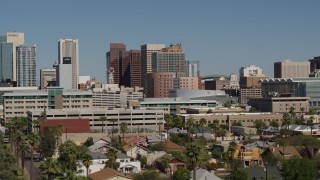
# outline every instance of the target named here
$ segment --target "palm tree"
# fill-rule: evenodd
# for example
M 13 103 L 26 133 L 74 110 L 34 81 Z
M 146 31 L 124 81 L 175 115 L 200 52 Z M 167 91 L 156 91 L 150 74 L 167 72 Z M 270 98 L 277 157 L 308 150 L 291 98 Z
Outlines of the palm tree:
M 87 172 L 86 170 L 86 175 L 88 178 L 89 170 L 90 165 L 94 164 L 93 163 L 92 160 L 92 156 L 90 154 L 86 154 L 82 156 L 82 162 L 86 168 Z
M 124 134 L 128 128 L 127 123 L 123 122 L 120 124 L 120 130 L 123 135 L 123 145 L 125 141 L 124 140 Z
M 304 107 L 300 107 L 301 115 L 304 113 L 305 109 Z
M 201 118 L 199 123 L 200 123 L 202 131 L 202 137 L 204 137 L 204 125 L 208 124 L 207 123 L 207 120 L 205 118 Z
M 19 147 L 22 142 L 24 142 L 24 139 L 25 135 L 20 131 L 16 131 L 15 135 L 14 133 L 15 138 L 14 136 L 15 140 L 15 152 L 17 158 L 18 156 L 19 151 Z M 18 163 L 18 158 L 17 159 L 17 165 Z
M 60 147 L 59 146 L 61 143 L 61 137 L 63 133 L 64 129 L 65 128 L 61 125 L 54 127 L 54 132 L 56 140 L 56 147 Z
M 187 128 L 188 132 L 188 139 L 190 139 L 190 135 L 191 131 L 190 133 L 192 127 L 194 126 L 194 119 L 195 118 L 192 117 L 188 118 L 188 119 L 186 123 Z
M 36 127 L 38 129 L 38 133 L 40 129 L 39 125 L 40 127 L 40 122 L 38 118 L 37 120 L 33 120 L 32 122 L 33 126 L 33 131 L 35 132 Z
M 99 120 L 100 120 L 102 125 L 101 124 L 102 129 L 102 133 L 104 133 L 105 120 L 106 122 L 107 120 L 107 118 L 103 116 L 104 117 L 100 117 Z
M 289 124 L 291 124 L 290 114 L 286 112 L 286 113 L 283 114 L 283 124 L 285 124 L 287 129 L 289 129 Z
M 197 179 L 196 178 L 196 172 L 195 170 L 200 160 L 201 150 L 201 148 L 199 144 L 195 143 L 190 143 L 192 144 L 188 144 L 186 148 L 186 154 L 189 159 L 190 163 L 193 168 L 193 180 Z
M 110 148 L 107 153 L 106 155 L 108 159 L 107 165 L 106 166 L 110 168 L 115 169 L 114 165 L 116 162 L 117 150 L 113 148 Z
M 311 137 L 312 135 L 313 131 L 312 133 L 313 129 L 313 126 L 314 116 L 310 116 L 309 121 L 309 125 L 311 129 Z
M 40 164 L 39 168 L 41 173 L 45 175 L 47 175 L 49 180 L 53 180 L 61 171 L 61 167 L 57 160 L 58 159 L 52 158 L 54 157 L 49 157 L 40 162 Z
M 118 120 L 116 119 L 110 119 L 107 121 L 112 122 L 113 126 L 112 124 L 112 137 L 113 139 L 114 127 L 114 123 Z
M 25 162 L 24 164 L 25 155 L 25 151 L 29 150 L 30 147 L 29 144 L 28 144 L 25 142 L 21 143 L 20 143 L 18 148 L 21 153 L 21 163 L 22 171 L 22 175 L 24 175 L 24 168 Z M 30 178 L 31 180 L 31 177 Z
M 29 144 L 31 148 L 31 157 L 30 172 L 30 179 L 32 179 L 32 175 L 33 163 L 33 159 L 34 151 L 36 148 L 37 147 L 38 147 L 40 141 L 40 137 L 39 134 L 33 133 L 32 133 L 28 135 L 27 138 Z

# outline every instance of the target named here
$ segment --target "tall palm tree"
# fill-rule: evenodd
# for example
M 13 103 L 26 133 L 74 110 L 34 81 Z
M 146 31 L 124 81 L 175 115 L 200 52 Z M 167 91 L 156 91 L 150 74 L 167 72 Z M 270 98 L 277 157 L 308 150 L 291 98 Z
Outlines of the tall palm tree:
M 204 125 L 208 124 L 207 123 L 207 120 L 205 118 L 201 118 L 199 123 L 200 123 L 202 131 L 202 137 L 204 137 Z
M 85 166 L 87 171 L 86 170 L 86 175 L 88 178 L 89 170 L 90 165 L 94 164 L 93 163 L 92 160 L 92 156 L 89 154 L 84 154 L 81 159 L 82 159 L 82 162 L 84 166 Z
M 102 125 L 101 124 L 102 129 L 102 133 L 104 133 L 105 120 L 106 122 L 107 120 L 108 119 L 104 116 L 100 117 L 99 120 L 100 120 Z
M 46 175 L 48 180 L 53 180 L 61 171 L 62 170 L 60 165 L 56 158 L 52 158 L 54 157 L 49 157 L 40 162 L 40 166 L 39 167 L 41 174 L 42 174 Z
M 313 126 L 314 116 L 310 116 L 309 121 L 309 125 L 311 129 L 311 137 L 312 135 L 313 131 L 312 133 L 313 129 Z
M 123 145 L 125 141 L 124 140 L 124 134 L 127 130 L 128 128 L 127 123 L 123 122 L 120 124 L 120 130 L 123 136 L 123 141 L 122 139 L 123 143 L 122 141 Z
M 190 135 L 191 131 L 191 129 L 194 125 L 194 119 L 195 118 L 191 117 L 187 119 L 186 125 L 188 132 L 187 130 L 188 134 L 188 139 L 190 140 L 191 139 Z
M 111 121 L 113 125 L 112 126 L 112 137 L 113 139 L 114 127 L 114 123 L 118 120 L 113 118 L 108 120 L 110 123 Z
M 54 132 L 56 140 L 56 147 L 59 147 L 61 143 L 61 138 L 64 130 L 64 126 L 60 125 L 55 127 L 54 128 Z
M 33 132 L 35 132 L 36 128 L 37 128 L 39 134 L 40 129 L 39 125 L 40 127 L 40 123 L 39 119 L 37 119 L 32 121 L 33 128 Z
M 32 175 L 33 163 L 33 159 L 34 151 L 38 146 L 40 142 L 40 138 L 39 134 L 33 133 L 32 133 L 28 135 L 27 138 L 29 144 L 31 149 L 31 157 L 30 172 L 30 179 L 32 179 Z
M 20 143 L 18 148 L 21 153 L 21 163 L 22 171 L 22 175 L 24 175 L 24 171 L 25 163 L 24 158 L 25 160 L 25 151 L 29 150 L 30 147 L 29 144 L 24 141 L 23 143 Z M 30 178 L 31 180 L 31 177 Z
M 19 148 L 20 144 L 24 142 L 24 139 L 25 135 L 20 131 L 16 131 L 14 135 L 15 143 L 15 154 L 17 158 L 18 156 L 19 150 Z M 17 159 L 17 165 L 18 163 L 18 158 Z
M 110 148 L 107 153 L 106 156 L 107 154 L 108 161 L 106 166 L 110 168 L 115 169 L 114 165 L 116 162 L 117 150 L 113 148 Z
M 189 159 L 190 163 L 193 168 L 193 180 L 196 180 L 196 168 L 200 160 L 201 150 L 201 148 L 199 144 L 195 143 L 190 143 L 192 144 L 188 144 L 186 148 L 186 154 Z

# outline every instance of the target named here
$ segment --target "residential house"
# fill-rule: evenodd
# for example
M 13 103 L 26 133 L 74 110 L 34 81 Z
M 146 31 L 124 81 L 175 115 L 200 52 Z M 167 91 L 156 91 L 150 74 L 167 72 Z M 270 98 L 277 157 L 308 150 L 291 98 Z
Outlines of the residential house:
M 320 126 L 318 125 L 314 125 L 311 127 L 312 126 L 302 125 L 290 124 L 292 125 L 285 125 L 280 128 L 283 129 L 288 129 L 295 132 L 299 132 L 303 134 L 304 135 L 311 135 L 311 131 L 312 131 L 312 135 L 320 135 Z
M 162 144 L 165 150 L 165 151 L 170 152 L 174 151 L 175 152 L 182 152 L 186 149 L 184 147 L 172 142 L 173 141 L 167 140 L 165 140 Z
M 141 165 L 140 161 L 136 161 L 134 160 L 126 154 L 122 153 L 119 153 L 117 156 L 116 162 L 120 163 L 120 165 L 118 169 L 118 171 L 126 173 L 139 173 L 141 170 Z
M 296 157 L 301 158 L 301 156 L 295 148 L 296 147 L 290 146 L 280 146 L 278 147 L 270 147 L 269 150 L 274 156 L 275 157 L 279 158 L 280 159 L 288 160 L 293 157 Z
M 248 174 L 248 179 L 254 179 L 258 180 L 259 179 L 266 179 L 266 175 L 267 175 L 268 178 L 267 179 L 279 180 L 281 180 L 283 179 L 280 172 L 276 166 L 270 166 L 266 167 L 253 167 L 245 168 Z
M 90 174 L 89 177 L 90 180 L 131 180 L 134 179 L 130 176 L 126 175 L 123 173 L 122 173 L 110 168 L 106 168 L 94 173 Z
M 105 168 L 105 164 L 108 160 L 109 159 L 105 155 L 100 152 L 90 152 L 90 154 L 92 158 L 92 165 L 90 165 L 88 170 L 88 174 L 91 174 L 99 171 Z M 80 163 L 77 168 L 78 175 L 82 176 L 86 176 L 87 170 L 85 166 L 81 163 Z
M 139 136 L 137 137 L 132 137 L 126 138 L 125 143 L 128 145 L 133 145 L 135 144 L 146 147 L 148 146 L 148 143 L 146 141 L 146 137 L 144 136 Z
M 123 148 L 125 153 L 130 157 L 134 159 L 137 159 L 137 154 L 147 154 L 148 150 L 148 149 L 142 146 L 135 144 L 133 145 L 125 145 Z
M 167 154 L 159 158 L 155 161 L 155 165 L 158 170 L 162 172 L 167 174 L 171 174 L 175 172 L 178 168 L 182 168 L 186 167 L 186 163 L 183 161 L 177 158 L 172 156 L 172 155 Z M 168 161 L 169 167 L 170 168 L 165 169 L 163 168 L 162 163 L 164 161 Z
M 166 138 L 168 138 L 166 133 L 162 133 L 159 135 L 150 135 L 146 136 L 146 141 L 148 144 L 149 145 L 160 143 L 166 140 L 168 139 Z
M 232 157 L 234 159 L 239 159 L 243 161 L 244 162 L 244 166 L 247 167 L 256 165 L 260 165 L 262 161 L 261 154 L 261 153 L 260 149 L 256 147 L 251 148 L 246 148 L 245 146 L 241 145 L 237 145 L 236 149 L 233 154 Z
M 154 164 L 155 160 L 167 154 L 165 151 L 160 151 L 148 152 L 144 154 L 143 151 L 139 153 L 138 153 L 137 157 L 139 158 L 143 156 L 145 156 L 147 159 L 147 164 L 150 165 Z
M 195 180 L 223 180 L 212 173 L 207 170 L 202 168 L 197 168 L 195 174 L 196 172 Z M 191 171 L 191 176 L 190 180 L 193 180 L 193 171 Z
M 174 127 L 176 128 L 172 128 L 168 130 L 168 134 L 187 134 L 188 133 L 187 130 L 183 129 L 181 129 Z

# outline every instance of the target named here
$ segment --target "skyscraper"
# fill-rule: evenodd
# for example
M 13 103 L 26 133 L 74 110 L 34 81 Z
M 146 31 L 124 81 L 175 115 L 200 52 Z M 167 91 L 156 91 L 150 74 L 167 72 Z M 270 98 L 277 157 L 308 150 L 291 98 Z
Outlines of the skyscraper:
M 119 43 L 110 43 L 110 49 L 107 53 L 107 71 L 113 68 L 114 71 L 113 76 L 113 83 L 116 84 L 121 84 L 120 79 L 122 75 L 122 74 L 126 72 L 125 69 L 128 66 L 129 62 L 126 58 L 127 54 L 126 52 L 126 48 L 125 44 Z M 110 83 L 108 79 L 109 79 L 107 76 L 107 83 Z M 108 77 L 108 72 L 107 75 Z
M 5 36 L 0 36 L 0 80 L 1 82 L 8 81 L 8 80 L 11 81 L 13 80 L 13 43 L 7 43 L 7 37 Z
M 17 46 L 16 50 L 17 68 L 17 86 L 20 87 L 29 87 L 36 86 L 36 48 L 35 46 L 19 45 L 21 46 Z
M 140 88 L 141 84 L 141 51 L 139 50 L 130 50 L 130 69 L 131 83 L 131 87 L 139 86 Z
M 171 72 L 176 73 L 176 78 L 182 77 L 186 77 L 188 76 L 188 72 L 187 65 L 185 59 L 185 53 L 184 53 L 180 44 L 169 45 L 171 47 L 163 48 L 160 52 L 156 52 L 152 54 L 152 71 L 155 72 Z
M 152 55 L 154 52 L 158 52 L 165 48 L 165 44 L 145 44 L 141 46 L 141 77 L 146 77 L 147 75 L 147 73 L 152 73 Z M 141 87 L 147 88 L 146 87 L 146 80 L 145 78 L 141 78 Z
M 17 62 L 16 47 L 24 44 L 24 33 L 20 32 L 8 32 L 7 35 L 7 43 L 12 43 L 12 80 L 15 81 L 17 80 Z
M 295 62 L 288 60 L 284 60 L 286 61 L 279 62 L 275 62 L 274 65 L 274 78 L 287 78 L 304 77 L 309 77 L 310 71 L 310 63 L 309 61 Z
M 60 39 L 58 42 L 58 55 L 59 65 L 62 64 L 71 64 L 72 74 L 71 72 L 72 85 L 72 89 L 78 89 L 79 69 L 79 51 L 78 46 L 79 44 L 77 38 L 76 40 L 70 39 Z M 56 84 L 59 86 L 60 86 L 60 84 Z
M 191 77 L 198 77 L 200 76 L 200 72 L 199 61 L 187 61 L 188 67 L 188 76 Z

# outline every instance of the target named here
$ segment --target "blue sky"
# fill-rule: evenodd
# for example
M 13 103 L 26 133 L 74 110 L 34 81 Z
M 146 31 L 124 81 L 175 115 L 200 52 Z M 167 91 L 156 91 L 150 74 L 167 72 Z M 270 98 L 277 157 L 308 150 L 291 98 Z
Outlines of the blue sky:
M 239 67 L 253 64 L 262 68 L 269 77 L 273 77 L 273 62 L 288 59 L 299 61 L 310 59 L 315 56 L 320 56 L 319 46 L 320 29 L 320 16 L 319 11 L 320 1 L 280 1 L 276 0 L 266 1 L 225 1 L 203 0 L 199 1 L 183 0 L 164 0 L 160 1 L 142 0 L 134 1 L 130 0 L 70 1 L 63 0 L 47 1 L 34 0 L 28 1 L 19 0 L 15 1 L 3 0 L 0 7 L 0 33 L 4 34 L 9 31 L 25 32 L 25 40 L 27 44 L 37 44 L 37 68 L 50 67 L 57 59 L 57 41 L 61 38 L 68 38 L 79 39 L 79 46 L 80 74 L 93 76 L 105 83 L 105 71 L 106 61 L 105 54 L 111 42 L 118 42 L 125 43 L 128 49 L 139 49 L 141 44 L 150 43 L 163 43 L 167 45 L 181 41 L 188 60 L 200 60 L 201 74 L 223 74 L 238 73 Z

